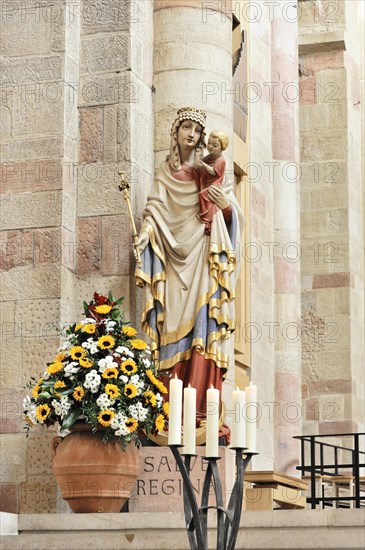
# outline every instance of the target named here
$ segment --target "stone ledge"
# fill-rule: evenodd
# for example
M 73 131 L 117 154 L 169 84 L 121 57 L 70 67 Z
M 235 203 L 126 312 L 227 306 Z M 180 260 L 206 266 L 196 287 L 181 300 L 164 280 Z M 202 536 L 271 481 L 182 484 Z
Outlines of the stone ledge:
M 299 55 L 304 55 L 309 54 L 326 52 L 338 50 L 346 50 L 346 46 L 344 34 L 344 31 L 335 31 L 331 32 L 315 33 L 299 34 Z
M 125 549 L 138 550 L 188 550 L 189 546 L 184 527 L 184 518 L 182 512 L 165 513 L 93 514 L 28 514 L 22 515 L 6 514 L 8 520 L 18 521 L 19 536 L 3 536 L 0 545 L 5 550 L 22 549 L 33 550 L 48 550 L 69 549 L 72 536 L 72 550 L 101 550 L 121 550 Z M 364 547 L 365 541 L 364 531 L 365 517 L 365 510 L 330 510 L 306 510 L 247 512 L 243 512 L 238 539 L 237 548 L 250 550 L 269 549 L 292 549 L 295 535 L 295 550 L 313 550 L 320 547 L 329 550 L 356 550 Z M 215 548 L 214 517 L 210 517 L 209 548 Z M 1 513 L 1 525 L 5 515 Z

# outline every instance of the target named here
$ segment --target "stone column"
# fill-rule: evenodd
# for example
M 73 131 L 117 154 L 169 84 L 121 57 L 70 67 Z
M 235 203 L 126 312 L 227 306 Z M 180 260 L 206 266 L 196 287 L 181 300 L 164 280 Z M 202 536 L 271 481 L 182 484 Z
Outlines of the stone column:
M 298 111 L 299 106 L 298 71 L 298 36 L 296 10 L 292 1 L 292 11 L 289 16 L 283 1 L 275 12 L 272 25 L 271 55 L 272 65 L 272 79 L 274 90 L 272 113 L 273 186 L 274 264 L 275 304 L 275 356 L 274 469 L 292 475 L 299 475 L 295 468 L 299 462 L 299 442 L 292 437 L 301 433 L 301 370 L 300 347 L 301 338 L 300 319 L 300 256 L 299 171 Z
M 303 262 L 302 267 L 303 295 L 302 301 L 303 319 L 303 399 L 305 407 L 305 432 L 322 434 L 363 431 L 364 391 L 364 236 L 363 169 L 361 161 L 363 105 L 360 94 L 364 13 L 362 3 L 351 2 L 318 3 L 314 12 L 306 2 L 301 2 L 302 18 L 300 22 L 300 75 L 301 91 L 300 124 L 302 178 L 301 186 Z M 334 7 L 336 11 L 335 17 L 329 17 L 329 11 Z
M 210 9 L 212 3 L 187 0 L 155 0 L 154 7 L 155 40 L 154 45 L 154 86 L 156 90 L 154 107 L 155 117 L 155 163 L 156 167 L 165 157 L 169 148 L 169 137 L 171 126 L 177 109 L 184 106 L 190 106 L 204 109 L 207 113 L 208 131 L 217 128 L 224 129 L 232 138 L 232 100 L 233 96 L 232 83 L 232 21 L 230 13 L 222 10 L 229 10 L 231 2 L 216 2 L 217 11 Z M 226 153 L 231 156 L 232 147 Z
M 233 128 L 232 113 L 234 91 L 232 85 L 232 31 L 231 2 L 197 2 L 193 0 L 154 0 L 154 36 L 154 76 L 155 98 L 154 106 L 155 122 L 155 168 L 164 160 L 169 150 L 171 126 L 178 108 L 188 106 L 204 109 L 207 114 L 207 133 L 216 128 L 223 129 L 229 135 L 231 144 L 225 155 L 227 166 L 227 174 L 233 182 L 232 163 Z M 232 360 L 232 367 L 229 371 L 223 392 L 223 401 L 230 401 L 230 389 L 233 385 L 234 371 Z
M 152 140 L 152 91 L 153 7 L 151 2 L 127 2 L 123 0 L 116 0 L 84 6 L 81 37 L 79 119 L 80 130 L 76 230 L 76 270 L 78 277 L 76 295 L 78 302 L 89 297 L 94 289 L 104 292 L 111 291 L 114 296 L 124 295 L 126 299 L 124 305 L 126 317 L 133 320 L 140 317 L 136 315 L 134 274 L 135 262 L 132 250 L 132 231 L 125 201 L 118 189 L 119 170 L 123 170 L 132 187 L 131 192 L 132 209 L 137 222 L 149 188 L 153 171 Z

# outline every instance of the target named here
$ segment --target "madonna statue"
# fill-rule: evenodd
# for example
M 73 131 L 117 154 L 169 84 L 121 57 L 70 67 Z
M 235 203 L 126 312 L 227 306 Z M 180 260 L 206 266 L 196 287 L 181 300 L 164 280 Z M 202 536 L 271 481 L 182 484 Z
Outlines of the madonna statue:
M 229 360 L 227 340 L 235 327 L 234 297 L 236 258 L 236 248 L 239 244 L 243 216 L 230 184 L 208 187 L 208 199 L 217 206 L 212 222 L 210 235 L 206 234 L 204 222 L 200 219 L 199 199 L 197 182 L 199 166 L 195 158 L 198 151 L 205 147 L 205 130 L 206 116 L 203 111 L 193 108 L 182 108 L 177 113 L 177 117 L 172 126 L 170 154 L 159 168 L 143 214 L 142 227 L 137 243 L 143 263 L 136 271 L 137 286 L 144 286 L 144 307 L 142 315 L 142 327 L 152 341 L 151 349 L 160 369 L 164 371 L 164 381 L 168 383 L 168 378 L 176 376 L 183 380 L 184 387 L 190 384 L 197 389 L 197 418 L 205 418 L 206 400 L 206 389 L 212 385 L 221 390 Z

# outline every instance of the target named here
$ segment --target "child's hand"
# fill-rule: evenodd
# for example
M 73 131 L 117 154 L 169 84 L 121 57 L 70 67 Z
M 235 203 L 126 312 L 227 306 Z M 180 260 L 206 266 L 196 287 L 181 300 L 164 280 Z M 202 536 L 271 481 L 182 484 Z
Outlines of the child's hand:
M 205 166 L 205 163 L 202 162 L 201 158 L 196 158 L 194 166 L 196 169 L 199 168 L 201 168 Z

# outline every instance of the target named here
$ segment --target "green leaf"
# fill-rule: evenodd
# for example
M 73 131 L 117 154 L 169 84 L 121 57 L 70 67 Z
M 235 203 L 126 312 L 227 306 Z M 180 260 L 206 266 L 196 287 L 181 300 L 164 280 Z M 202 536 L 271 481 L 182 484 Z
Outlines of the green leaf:
M 76 421 L 82 412 L 80 408 L 76 408 L 78 409 L 71 410 L 71 411 L 66 417 L 63 421 L 62 425 L 62 429 L 68 429 L 73 426 Z
M 39 398 L 43 399 L 47 399 L 51 397 L 51 394 L 48 392 L 42 392 L 38 394 L 38 400 Z
M 111 302 L 115 301 L 114 300 L 113 296 L 111 292 L 112 291 L 109 291 L 108 296 L 108 300 Z
M 120 305 L 124 302 L 125 298 L 126 297 L 120 297 L 115 303 L 117 304 L 115 305 Z
M 60 395 L 64 396 L 73 393 L 74 389 L 75 388 L 68 388 L 64 389 L 60 388 L 57 388 L 55 391 Z
M 54 380 L 45 380 L 47 381 L 43 381 L 41 385 L 42 387 L 47 388 L 53 387 L 54 383 L 55 383 Z

